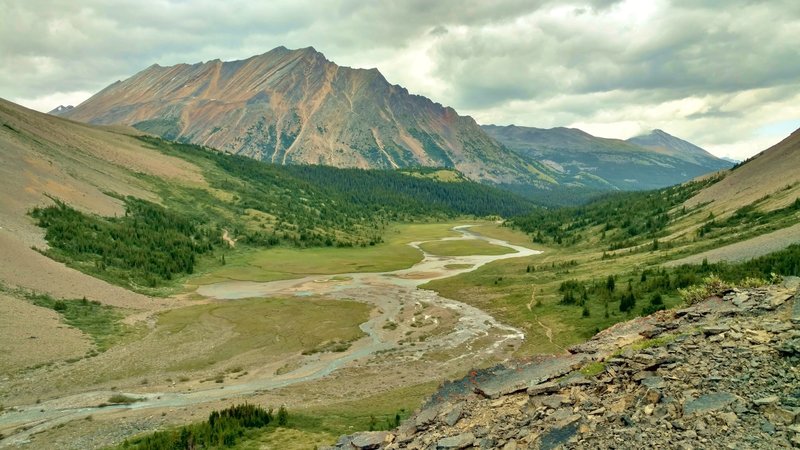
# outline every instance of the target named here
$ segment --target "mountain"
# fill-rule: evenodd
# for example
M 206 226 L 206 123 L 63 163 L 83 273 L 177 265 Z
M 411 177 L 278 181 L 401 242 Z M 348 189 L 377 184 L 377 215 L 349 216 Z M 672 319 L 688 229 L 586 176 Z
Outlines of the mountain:
M 536 182 L 537 169 L 487 136 L 473 119 L 421 96 L 410 94 L 404 87 L 389 84 L 377 69 L 364 70 L 338 66 L 311 47 L 297 50 L 278 47 L 264 54 L 238 61 L 213 61 L 164 67 L 154 65 L 123 81 L 117 81 L 73 109 L 64 113 L 64 117 L 94 124 L 123 124 L 170 139 L 199 144 L 277 164 L 320 164 L 341 167 L 376 168 L 397 168 L 427 166 L 455 168 L 471 179 L 499 183 Z
M 48 112 L 48 114 L 59 116 L 64 114 L 74 109 L 74 105 L 69 105 L 65 106 L 63 105 L 59 105 L 59 106 Z
M 667 154 L 690 161 L 702 166 L 711 168 L 714 170 L 720 170 L 730 168 L 731 164 L 726 160 L 716 157 L 705 150 L 691 143 L 671 135 L 659 129 L 655 129 L 649 133 L 627 139 L 627 142 Z
M 647 147 L 623 140 L 596 137 L 579 129 L 561 127 L 549 129 L 515 126 L 483 125 L 483 129 L 492 137 L 527 159 L 539 161 L 557 173 L 556 177 L 561 184 L 594 188 L 632 190 L 657 188 L 677 184 L 707 173 L 731 166 L 702 150 L 676 138 L 669 141 L 671 146 Z M 679 142 L 687 145 L 681 150 L 671 147 Z

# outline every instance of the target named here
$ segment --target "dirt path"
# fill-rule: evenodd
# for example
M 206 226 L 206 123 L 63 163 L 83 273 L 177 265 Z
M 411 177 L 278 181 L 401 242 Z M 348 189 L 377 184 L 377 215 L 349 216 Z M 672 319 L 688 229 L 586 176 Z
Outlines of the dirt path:
M 718 248 L 663 264 L 667 267 L 672 267 L 684 264 L 700 264 L 705 258 L 710 263 L 722 261 L 742 261 L 751 259 L 784 249 L 790 245 L 800 242 L 800 224 L 782 229 L 747 240 Z

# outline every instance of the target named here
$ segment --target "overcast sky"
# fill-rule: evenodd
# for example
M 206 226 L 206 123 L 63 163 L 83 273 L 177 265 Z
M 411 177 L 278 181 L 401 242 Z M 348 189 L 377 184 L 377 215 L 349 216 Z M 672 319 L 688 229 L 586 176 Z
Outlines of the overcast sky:
M 313 46 L 339 65 L 379 69 L 389 81 L 474 117 L 480 123 L 511 124 L 540 127 L 575 126 L 599 136 L 625 138 L 656 127 L 693 142 L 720 156 L 745 158 L 777 142 L 800 126 L 800 0 L 699 0 L 577 0 L 573 2 L 518 0 L 369 0 L 278 0 L 262 1 L 240 0 L 0 0 L 0 97 L 46 112 L 60 104 L 77 104 L 114 81 L 128 77 L 154 63 L 169 65 L 184 62 L 242 59 L 282 45 L 291 48 Z

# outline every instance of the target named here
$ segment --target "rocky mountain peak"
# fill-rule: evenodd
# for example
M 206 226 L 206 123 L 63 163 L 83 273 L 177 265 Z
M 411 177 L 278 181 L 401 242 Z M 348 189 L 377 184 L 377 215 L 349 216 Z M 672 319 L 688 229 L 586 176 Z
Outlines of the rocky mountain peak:
M 125 124 L 171 139 L 180 139 L 278 164 L 321 164 L 341 167 L 392 168 L 427 166 L 456 168 L 471 179 L 501 183 L 537 182 L 537 176 L 519 156 L 509 152 L 483 132 L 473 120 L 459 116 L 455 111 L 389 83 L 377 69 L 355 69 L 338 66 L 312 47 L 293 50 L 279 46 L 263 54 L 237 61 L 184 64 L 143 71 L 120 83 L 111 85 L 68 113 L 68 118 L 98 124 Z
M 66 113 L 72 110 L 75 107 L 72 105 L 59 105 L 59 106 L 55 108 L 48 112 L 48 114 L 54 115 L 58 116 Z

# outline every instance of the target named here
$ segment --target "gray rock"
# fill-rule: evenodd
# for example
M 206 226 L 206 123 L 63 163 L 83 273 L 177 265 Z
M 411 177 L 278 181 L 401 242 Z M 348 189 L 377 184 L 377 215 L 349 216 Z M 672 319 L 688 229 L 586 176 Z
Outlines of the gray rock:
M 794 296 L 793 302 L 793 306 L 791 320 L 795 328 L 800 329 L 800 292 Z
M 765 397 L 757 399 L 753 401 L 754 404 L 760 406 L 777 404 L 780 400 L 778 396 L 773 395 L 771 396 Z
M 451 427 L 455 425 L 461 418 L 463 414 L 463 402 L 456 405 L 446 413 L 443 419 L 444 423 Z
M 421 428 L 426 426 L 430 424 L 435 420 L 438 415 L 438 408 L 429 408 L 423 410 L 416 416 L 415 420 L 415 424 L 417 428 Z
M 662 389 L 666 387 L 666 382 L 663 377 L 654 376 L 643 378 L 640 382 L 642 385 L 651 389 Z
M 541 399 L 541 404 L 550 408 L 554 409 L 558 409 L 561 405 L 569 402 L 567 397 L 563 395 L 549 395 Z
M 710 326 L 705 326 L 702 330 L 704 334 L 708 336 L 720 334 L 729 331 L 730 327 L 727 325 L 712 325 Z
M 385 431 L 381 431 L 377 432 L 366 432 L 360 433 L 354 436 L 351 442 L 352 446 L 359 450 L 377 450 L 385 442 L 386 438 L 389 433 Z
M 722 409 L 737 400 L 736 396 L 727 392 L 718 392 L 700 396 L 699 398 L 687 402 L 684 406 L 684 415 L 689 415 L 697 413 L 701 414 Z
M 559 384 L 554 382 L 546 382 L 528 388 L 527 393 L 531 396 L 546 394 L 557 392 L 560 388 Z
M 552 450 L 564 444 L 577 434 L 578 428 L 578 423 L 573 423 L 563 427 L 556 427 L 543 434 L 540 439 L 539 446 L 541 450 Z
M 437 442 L 437 449 L 460 449 L 465 448 L 472 445 L 475 440 L 475 436 L 471 432 L 467 432 L 459 435 L 445 438 L 441 439 Z

